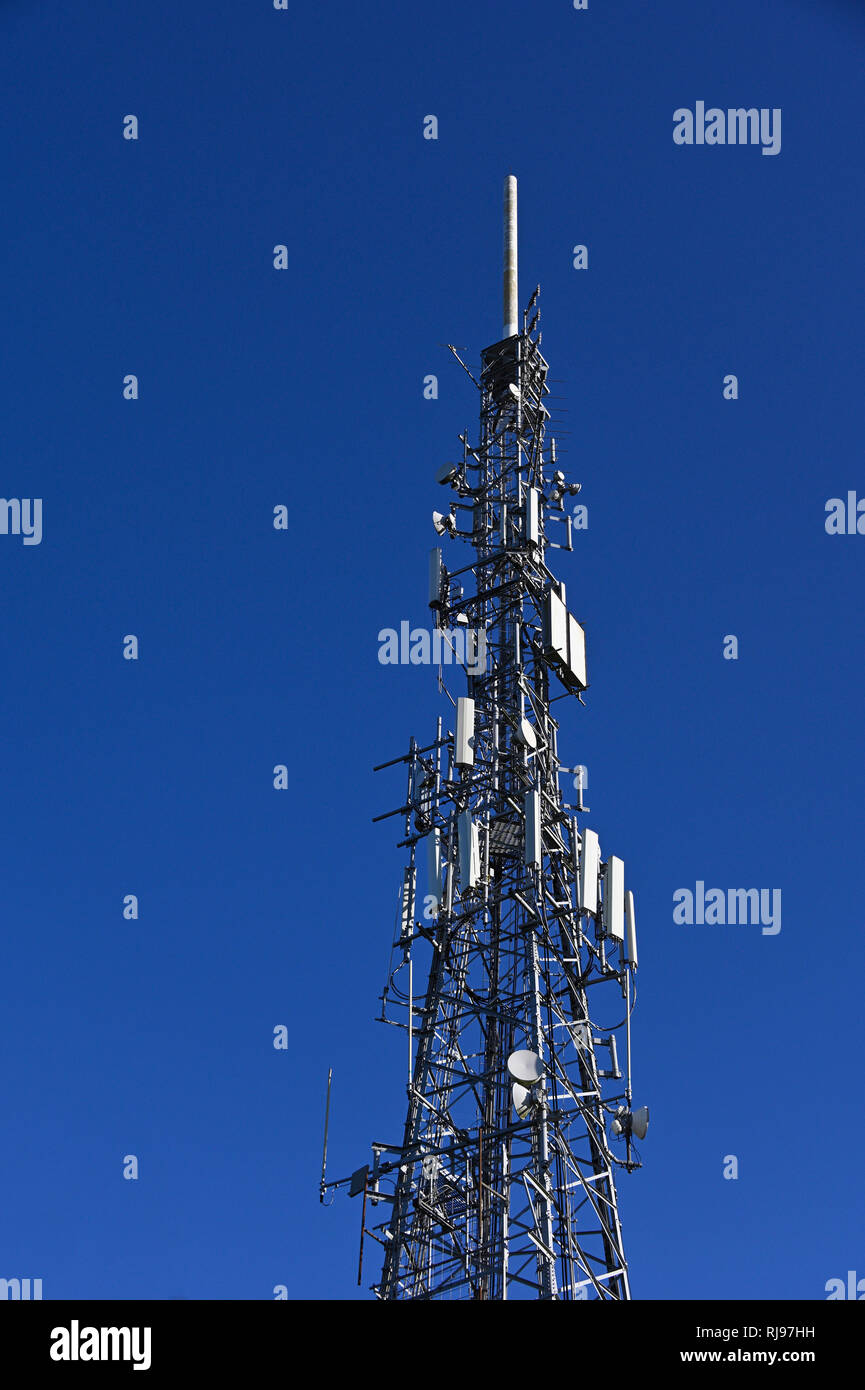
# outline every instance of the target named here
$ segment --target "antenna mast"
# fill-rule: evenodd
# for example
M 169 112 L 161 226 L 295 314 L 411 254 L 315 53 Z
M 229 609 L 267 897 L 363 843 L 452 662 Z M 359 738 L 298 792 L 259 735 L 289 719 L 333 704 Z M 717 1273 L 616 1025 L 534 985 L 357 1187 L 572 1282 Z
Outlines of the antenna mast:
M 405 768 L 405 800 L 387 816 L 403 817 L 404 868 L 394 966 L 384 987 L 382 1019 L 408 1029 L 410 1067 L 407 1112 L 400 1142 L 372 1144 L 372 1163 L 321 1189 L 349 1186 L 375 1216 L 362 1230 L 381 1245 L 382 1273 L 373 1290 L 380 1299 L 628 1299 L 630 1292 L 617 1204 L 615 1169 L 639 1167 L 634 1141 L 645 1136 L 649 1111 L 630 1109 L 630 1023 L 637 958 L 633 903 L 620 857 L 602 857 L 597 833 L 582 825 L 582 768 L 576 805 L 562 791 L 553 700 L 587 690 L 584 629 L 567 607 L 565 588 L 547 564 L 551 549 L 572 550 L 572 518 L 563 503 L 581 490 L 557 468 L 555 440 L 545 444 L 547 364 L 540 352 L 538 289 L 517 324 L 517 179 L 509 174 L 504 187 L 504 337 L 481 352 L 479 441 L 474 447 L 461 435 L 462 458 L 439 469 L 438 480 L 455 494 L 447 514 L 432 513 L 442 543 L 468 545 L 471 557 L 448 572 L 440 545 L 430 554 L 430 645 L 452 726 L 388 763 Z M 616 1050 L 619 1029 L 625 1039 L 628 1075 L 623 1078 Z
M 508 175 L 505 180 L 504 193 L 504 245 L 503 268 L 503 338 L 509 338 L 517 334 L 518 292 L 518 240 L 517 217 L 517 181 L 514 175 Z

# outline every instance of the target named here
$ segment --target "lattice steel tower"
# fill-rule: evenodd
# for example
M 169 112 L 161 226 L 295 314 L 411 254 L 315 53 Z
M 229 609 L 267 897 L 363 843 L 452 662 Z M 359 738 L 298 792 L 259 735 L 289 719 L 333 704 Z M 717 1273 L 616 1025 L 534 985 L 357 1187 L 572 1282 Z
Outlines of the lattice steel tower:
M 547 564 L 550 548 L 572 549 L 571 499 L 581 489 L 558 469 L 555 441 L 545 444 L 547 364 L 541 354 L 536 289 L 517 326 L 516 178 L 505 180 L 504 330 L 502 339 L 482 351 L 479 380 L 462 364 L 481 394 L 479 442 L 460 436 L 461 457 L 440 469 L 437 481 L 453 490 L 450 510 L 432 517 L 449 557 L 460 541 L 471 550 L 467 562 L 446 569 L 439 546 L 430 555 L 431 630 L 410 633 L 414 658 L 435 662 L 448 711 L 435 736 L 382 767 L 406 766 L 405 801 L 392 815 L 404 816 L 406 859 L 392 967 L 382 997 L 382 1018 L 407 1028 L 409 1068 L 408 1107 L 401 1144 L 373 1143 L 371 1164 L 339 1182 L 328 1182 L 323 1163 L 321 1193 L 346 1183 L 363 1201 L 362 1233 L 383 1245 L 383 1269 L 374 1290 L 381 1299 L 628 1299 L 630 1292 L 617 1204 L 615 1169 L 640 1166 L 633 1140 L 645 1136 L 649 1111 L 631 1108 L 630 1023 L 637 959 L 632 893 L 626 893 L 622 859 L 602 856 L 597 835 L 583 824 L 582 771 L 559 764 L 554 700 L 587 689 L 584 630 L 567 608 L 564 586 Z M 578 789 L 571 805 L 559 784 L 562 771 Z M 616 1035 L 624 1032 L 625 1071 L 620 1070 Z

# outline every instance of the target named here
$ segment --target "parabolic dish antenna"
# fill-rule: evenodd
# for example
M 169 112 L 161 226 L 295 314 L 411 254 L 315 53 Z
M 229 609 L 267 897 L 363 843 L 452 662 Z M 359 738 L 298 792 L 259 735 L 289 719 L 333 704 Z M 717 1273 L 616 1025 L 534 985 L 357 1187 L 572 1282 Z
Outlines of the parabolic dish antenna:
M 640 1141 L 646 1137 L 649 1121 L 649 1108 L 644 1106 L 633 1112 L 632 1117 L 632 1132 Z
M 529 1112 L 532 1106 L 532 1095 L 529 1089 L 518 1083 L 514 1083 L 512 1087 L 512 1098 L 514 1107 L 519 1117 L 524 1118 Z
M 517 1050 L 509 1056 L 507 1066 L 510 1074 L 514 1081 L 525 1087 L 535 1086 L 544 1077 L 544 1067 L 539 1057 L 531 1050 Z
M 537 739 L 534 728 L 527 719 L 521 718 L 516 734 L 517 739 L 528 749 L 533 751 L 537 746 Z

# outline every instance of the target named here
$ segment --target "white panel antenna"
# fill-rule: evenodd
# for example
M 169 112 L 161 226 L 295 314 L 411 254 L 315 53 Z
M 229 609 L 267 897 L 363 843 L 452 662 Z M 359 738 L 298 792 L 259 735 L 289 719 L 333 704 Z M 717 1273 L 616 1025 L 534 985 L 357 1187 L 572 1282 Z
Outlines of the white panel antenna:
M 554 662 L 568 664 L 568 640 L 567 611 L 564 603 L 556 592 L 551 589 L 547 596 L 544 611 L 544 647 L 545 655 Z
M 464 768 L 472 767 L 474 763 L 475 703 L 473 699 L 468 697 L 459 697 L 457 701 L 455 744 L 454 760 L 457 767 Z
M 479 837 L 479 830 L 468 809 L 458 815 L 459 877 L 461 893 L 477 886 L 480 874 Z
M 528 867 L 539 867 L 542 861 L 542 833 L 540 792 L 536 790 L 526 793 L 524 800 L 525 826 L 525 839 L 524 862 Z
M 600 851 L 598 835 L 594 831 L 587 829 L 583 831 L 580 861 L 580 910 L 597 917 L 598 905 L 598 882 L 600 863 Z
M 525 510 L 526 523 L 525 528 L 525 536 L 528 543 L 536 545 L 539 543 L 540 530 L 539 523 L 539 501 L 537 488 L 529 488 L 526 495 Z
M 571 676 L 581 690 L 587 689 L 586 653 L 585 632 L 583 628 L 574 617 L 568 614 L 568 664 Z
M 627 963 L 636 967 L 638 963 L 637 945 L 635 921 L 634 897 L 633 892 L 628 891 L 625 896 L 625 920 L 626 924 L 624 958 Z
M 624 863 L 620 858 L 611 855 L 607 860 L 604 878 L 604 929 L 606 937 L 622 942 L 624 938 Z

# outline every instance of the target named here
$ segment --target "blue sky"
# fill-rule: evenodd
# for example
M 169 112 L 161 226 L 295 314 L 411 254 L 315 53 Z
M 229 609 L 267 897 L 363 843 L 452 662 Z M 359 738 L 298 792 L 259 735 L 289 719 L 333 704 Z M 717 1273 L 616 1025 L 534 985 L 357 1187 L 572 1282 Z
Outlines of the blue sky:
M 588 637 L 591 691 L 562 717 L 561 756 L 589 768 L 588 803 L 605 849 L 623 855 L 637 900 L 641 965 L 634 1031 L 636 1101 L 652 1108 L 643 1170 L 619 1185 L 635 1297 L 822 1298 L 827 1279 L 865 1268 L 860 1170 L 863 735 L 861 710 L 863 537 L 825 534 L 825 501 L 865 487 L 862 453 L 862 6 L 835 0 L 701 6 L 553 2 L 272 8 L 271 2 L 125 5 L 0 4 L 1 176 L 4 195 L 3 495 L 43 498 L 42 544 L 0 534 L 3 881 L 0 1276 L 42 1277 L 45 1297 L 267 1299 L 283 1283 L 292 1297 L 354 1298 L 360 1208 L 345 1197 L 324 1212 L 317 1197 L 325 1078 L 334 1067 L 330 1162 L 334 1176 L 366 1161 L 369 1141 L 401 1136 L 405 1092 L 401 1036 L 376 1024 L 402 862 L 391 828 L 370 819 L 401 802 L 400 776 L 370 769 L 430 735 L 440 706 L 430 670 L 377 663 L 379 629 L 424 621 L 435 471 L 476 417 L 476 395 L 443 344 L 477 352 L 500 336 L 500 185 L 510 171 L 520 184 L 520 300 L 541 282 L 545 354 L 561 397 L 563 462 L 582 485 L 590 526 L 559 568 Z M 782 108 L 782 151 L 673 144 L 673 110 L 696 104 Z M 782 888 L 782 931 L 674 924 L 672 894 L 696 884 Z M 140 637 L 139 661 L 121 659 L 127 633 Z M 271 527 L 276 504 L 291 509 L 289 532 Z M 738 375 L 739 400 L 722 400 L 724 374 Z M 123 896 L 139 896 L 139 920 L 123 921 Z M 139 140 L 121 138 L 125 114 L 139 116 Z M 589 270 L 572 269 L 574 244 L 588 245 Z M 122 399 L 125 374 L 139 376 L 140 399 Z M 123 1181 L 125 1154 L 139 1157 L 139 1180 Z M 438 115 L 439 140 L 421 138 L 425 115 Z M 271 785 L 277 763 L 291 769 L 287 792 Z M 277 243 L 290 247 L 289 270 L 272 268 Z M 426 374 L 439 375 L 439 399 L 422 399 Z M 287 1055 L 271 1045 L 278 1024 L 292 1037 Z M 739 1179 L 721 1178 L 726 1154 L 739 1157 Z M 739 636 L 739 660 L 721 656 L 729 633 Z

